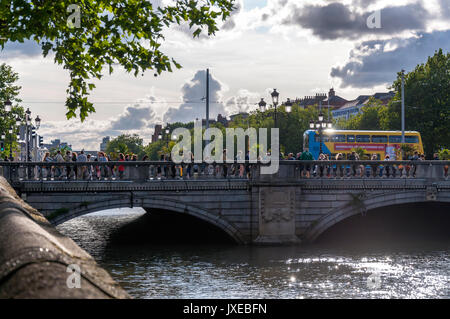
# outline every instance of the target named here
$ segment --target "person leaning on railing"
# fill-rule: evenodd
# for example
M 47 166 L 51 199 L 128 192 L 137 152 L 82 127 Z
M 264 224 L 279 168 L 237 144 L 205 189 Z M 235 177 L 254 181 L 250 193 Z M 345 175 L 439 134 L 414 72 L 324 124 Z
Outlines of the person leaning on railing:
M 78 166 L 77 168 L 79 177 L 83 180 L 86 179 L 87 171 L 87 166 Z M 77 158 L 77 162 L 87 162 L 87 157 L 84 152 L 84 150 L 81 150 L 81 151 Z
M 46 179 L 51 179 L 53 170 L 54 167 L 52 166 L 46 167 L 48 166 L 42 168 L 44 169 L 41 170 L 42 176 L 43 177 L 45 176 Z M 48 152 L 46 152 L 42 161 L 46 163 L 51 162 L 53 162 L 52 158 L 50 157 L 50 153 Z
M 376 177 L 377 172 L 378 164 L 373 164 L 371 165 L 372 175 L 374 177 Z M 378 161 L 378 159 L 377 154 L 373 154 L 371 158 L 372 161 Z
M 118 168 L 119 175 L 119 179 L 122 180 L 123 178 L 124 172 L 125 170 L 124 165 L 119 165 Z M 119 156 L 119 162 L 123 162 L 125 161 L 125 157 L 123 153 L 120 153 Z
M 310 161 L 314 160 L 313 155 L 309 152 L 309 148 L 305 148 L 300 157 L 300 160 L 303 161 Z M 304 172 L 306 169 L 306 177 L 309 178 L 310 178 L 310 164 L 306 164 L 306 165 L 301 164 L 300 167 L 301 173 L 301 177 L 304 177 Z
M 352 161 L 356 161 L 358 159 L 355 151 L 352 151 L 348 158 L 348 160 Z M 356 174 L 356 164 L 352 164 L 351 166 L 352 170 L 352 175 L 355 176 Z

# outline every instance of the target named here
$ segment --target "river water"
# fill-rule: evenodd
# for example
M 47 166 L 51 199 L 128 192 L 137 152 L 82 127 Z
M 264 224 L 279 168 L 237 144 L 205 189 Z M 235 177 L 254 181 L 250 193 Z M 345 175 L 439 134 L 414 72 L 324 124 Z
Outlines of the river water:
M 58 230 L 72 239 L 95 258 L 130 295 L 136 298 L 329 298 L 450 298 L 450 244 L 442 241 L 437 244 L 415 245 L 411 247 L 378 247 L 373 245 L 369 248 L 359 245 L 355 247 L 330 245 L 284 247 L 257 247 L 204 243 L 187 244 L 158 244 L 138 241 L 133 242 L 117 240 L 115 235 L 124 228 L 143 217 L 144 211 L 138 208 L 109 210 L 76 218 L 58 226 Z M 126 233 L 128 237 L 141 236 L 135 231 Z

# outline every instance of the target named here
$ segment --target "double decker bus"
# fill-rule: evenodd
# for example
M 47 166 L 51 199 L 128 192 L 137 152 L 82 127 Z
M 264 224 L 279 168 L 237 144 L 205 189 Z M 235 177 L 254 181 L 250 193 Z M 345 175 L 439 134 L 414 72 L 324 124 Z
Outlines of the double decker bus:
M 329 155 L 332 160 L 338 153 L 342 153 L 346 160 L 349 154 L 357 148 L 363 148 L 366 152 L 366 158 L 360 158 L 365 160 L 370 159 L 373 154 L 377 154 L 378 159 L 383 160 L 388 153 L 391 160 L 396 160 L 400 152 L 402 134 L 401 131 L 374 131 L 352 130 L 324 130 L 322 134 L 322 152 Z M 305 150 L 307 146 L 315 159 L 318 159 L 320 147 L 320 138 L 318 130 L 307 130 L 304 134 L 303 145 Z M 415 148 L 420 154 L 424 154 L 420 133 L 416 131 L 405 131 L 405 144 L 409 144 Z

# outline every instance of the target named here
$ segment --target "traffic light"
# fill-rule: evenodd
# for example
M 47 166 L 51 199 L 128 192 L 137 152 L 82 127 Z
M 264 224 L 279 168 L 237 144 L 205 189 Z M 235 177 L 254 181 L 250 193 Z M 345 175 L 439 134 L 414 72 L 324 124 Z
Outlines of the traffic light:
M 39 147 L 43 147 L 43 143 L 44 145 L 43 141 L 43 137 L 41 136 L 39 136 Z
M 2 140 L 0 143 L 0 150 L 2 153 L 5 149 L 4 147 L 4 143 Z

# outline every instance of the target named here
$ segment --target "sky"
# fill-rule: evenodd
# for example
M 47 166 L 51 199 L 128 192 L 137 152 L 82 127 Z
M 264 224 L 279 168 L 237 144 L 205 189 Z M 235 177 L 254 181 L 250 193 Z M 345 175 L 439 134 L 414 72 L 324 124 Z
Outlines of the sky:
M 221 29 L 214 37 L 193 39 L 187 28 L 173 28 L 165 31 L 166 40 L 162 45 L 162 51 L 182 65 L 182 69 L 156 77 L 149 71 L 142 76 L 135 77 L 117 68 L 114 73 L 94 82 L 97 87 L 89 96 L 96 109 L 83 124 L 79 119 L 66 120 L 65 98 L 69 78 L 66 70 L 55 64 L 51 57 L 43 58 L 39 47 L 32 42 L 8 43 L 0 55 L 0 62 L 10 64 L 20 76 L 22 106 L 32 111 L 33 116 L 39 115 L 42 121 L 38 134 L 43 135 L 45 144 L 58 137 L 72 145 L 74 149 L 98 150 L 102 137 L 138 133 L 148 144 L 156 124 L 178 121 L 189 121 L 205 116 L 206 68 L 210 69 L 211 118 L 220 114 L 225 116 L 255 109 L 260 99 L 271 101 L 270 92 L 276 87 L 282 101 L 327 92 L 332 86 L 338 95 L 350 100 L 360 95 L 387 91 L 401 69 L 411 71 L 441 47 L 447 53 L 450 49 L 450 0 L 399 0 L 395 1 L 377 0 L 236 0 L 236 9 L 227 21 L 219 23 Z M 368 18 L 379 12 L 380 25 L 376 25 L 377 20 L 370 19 L 372 29 L 367 24 Z

